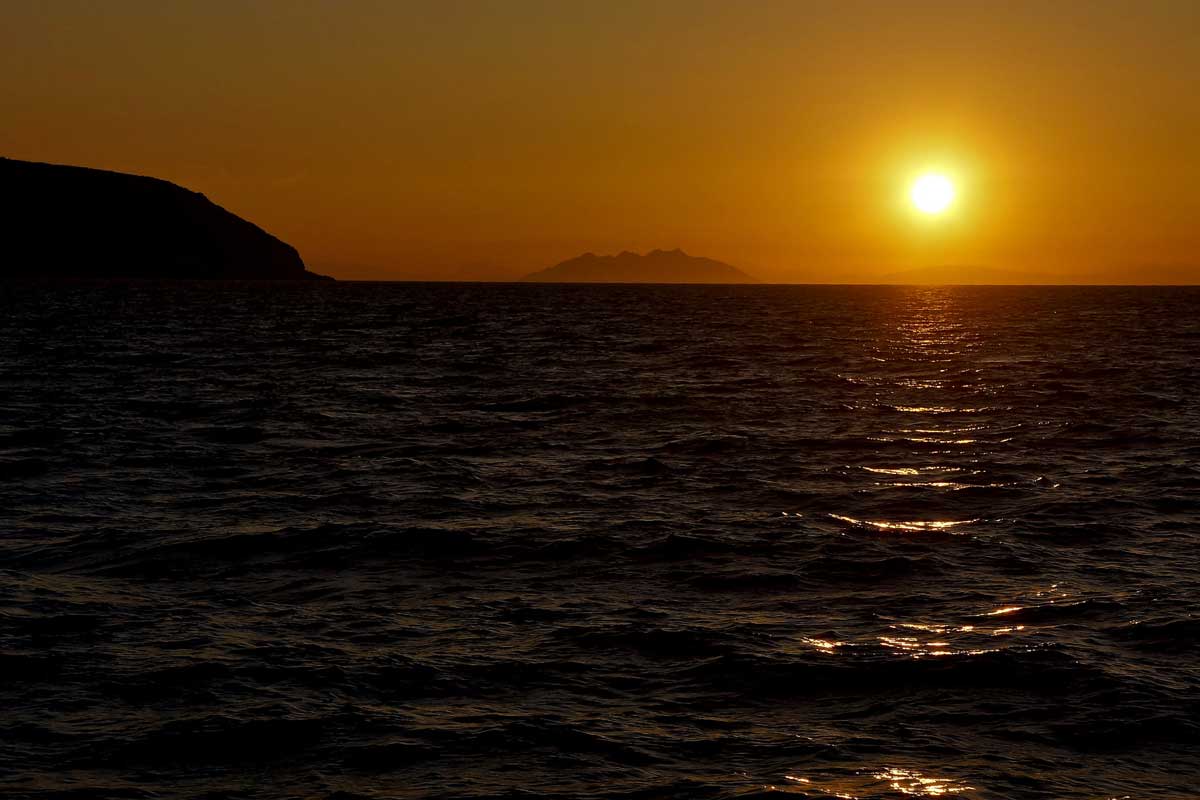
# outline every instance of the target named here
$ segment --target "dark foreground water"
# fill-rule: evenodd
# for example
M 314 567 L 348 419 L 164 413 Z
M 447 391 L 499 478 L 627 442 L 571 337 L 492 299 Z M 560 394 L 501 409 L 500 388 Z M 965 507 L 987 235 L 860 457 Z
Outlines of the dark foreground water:
M 1200 291 L 1179 289 L 692 287 L 339 284 L 286 286 L 167 285 L 0 289 L 0 789 L 3 797 L 154 798 L 729 798 L 734 797 L 1197 798 L 1200 784 Z

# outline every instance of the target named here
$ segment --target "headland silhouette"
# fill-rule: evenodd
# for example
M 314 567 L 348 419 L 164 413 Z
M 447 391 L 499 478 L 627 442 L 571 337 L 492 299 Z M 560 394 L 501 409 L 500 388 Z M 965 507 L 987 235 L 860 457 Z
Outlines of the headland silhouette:
M 329 278 L 308 271 L 295 248 L 196 193 L 161 179 L 95 169 L 0 158 L 0 215 L 6 227 L 1 278 L 46 278 L 199 279 L 306 280 Z

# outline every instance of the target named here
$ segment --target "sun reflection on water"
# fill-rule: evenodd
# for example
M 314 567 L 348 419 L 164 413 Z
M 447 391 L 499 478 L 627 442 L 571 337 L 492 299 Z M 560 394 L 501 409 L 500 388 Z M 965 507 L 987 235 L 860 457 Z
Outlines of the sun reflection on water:
M 1029 480 L 1006 462 L 1011 442 L 1028 430 L 1026 421 L 1014 422 L 1003 391 L 1005 372 L 972 359 L 988 344 L 986 332 L 973 325 L 952 290 L 929 290 L 920 293 L 904 314 L 881 318 L 883 328 L 868 357 L 887 367 L 860 362 L 850 367 L 854 374 L 839 374 L 848 395 L 840 406 L 852 414 L 846 431 L 863 447 L 832 471 L 849 486 L 843 504 L 813 512 L 831 522 L 882 535 L 867 546 L 882 549 L 957 550 L 953 541 L 935 534 L 959 536 L 988 530 L 1002 522 L 989 504 L 996 489 L 1033 493 L 1053 484 L 1049 479 Z M 1044 596 L 1006 593 L 992 595 L 987 605 L 928 608 L 905 619 L 893 609 L 877 609 L 882 624 L 868 631 L 828 627 L 798 634 L 790 643 L 810 659 L 912 665 L 912 659 L 925 659 L 941 667 L 947 659 L 992 661 L 992 654 L 1038 648 L 1045 642 L 1045 607 L 1061 595 L 1054 588 Z M 771 790 L 808 796 L 868 800 L 889 797 L 976 797 L 977 784 L 945 775 L 938 765 L 877 765 L 860 767 L 855 773 L 791 774 Z
M 955 794 L 974 789 L 974 787 L 965 785 L 952 779 L 926 776 L 917 771 L 897 768 L 890 768 L 881 773 L 877 773 L 875 777 L 889 781 L 891 788 L 904 794 L 916 796 L 941 796 Z
M 902 476 L 916 476 L 926 472 L 949 473 L 967 472 L 974 473 L 978 473 L 978 470 L 966 470 L 965 468 L 949 466 L 934 466 L 889 468 L 865 466 L 861 468 L 869 472 L 883 474 Z
M 802 641 L 817 649 L 818 651 L 832 654 L 840 647 L 848 643 L 845 642 L 812 637 L 803 637 Z
M 956 520 L 913 520 L 903 521 L 881 520 L 865 520 L 843 515 L 830 513 L 828 517 L 856 526 L 883 531 L 923 532 L 936 531 L 947 531 L 962 526 L 979 522 L 979 519 Z
M 888 767 L 871 772 L 862 772 L 853 776 L 829 778 L 811 777 L 792 774 L 783 776 L 788 785 L 766 787 L 771 790 L 812 797 L 811 792 L 819 792 L 821 796 L 830 796 L 846 800 L 866 800 L 895 793 L 917 797 L 947 797 L 978 790 L 974 786 L 955 778 L 935 776 L 913 769 L 898 767 Z
M 939 488 L 968 488 L 972 485 L 946 481 L 930 481 L 928 482 L 878 482 L 874 485 L 884 487 L 899 487 L 914 488 L 918 487 Z
M 898 622 L 887 626 L 891 630 L 859 641 L 841 639 L 826 635 L 798 637 L 800 642 L 818 653 L 845 658 L 861 657 L 870 658 L 877 656 L 880 648 L 899 656 L 915 658 L 958 656 L 969 657 L 999 652 L 998 637 L 1009 637 L 1023 634 L 1027 629 L 1027 625 L 1008 625 L 992 627 L 987 625 Z
M 872 396 L 857 398 L 845 407 L 866 413 L 860 421 L 873 427 L 860 433 L 866 441 L 879 443 L 875 456 L 893 463 L 859 467 L 864 471 L 884 478 L 857 492 L 888 501 L 895 515 L 845 507 L 849 513 L 827 513 L 829 519 L 873 532 L 907 534 L 962 534 L 983 519 L 970 513 L 956 513 L 942 503 L 935 507 L 904 506 L 900 503 L 950 498 L 958 491 L 1004 488 L 1013 485 L 1007 482 L 951 479 L 951 475 L 976 476 L 985 472 L 978 468 L 981 448 L 999 447 L 1012 440 L 995 438 L 1004 434 L 983 417 L 970 419 L 955 415 L 981 415 L 998 410 L 978 397 L 990 393 L 981 370 L 968 366 L 959 370 L 940 363 L 981 346 L 984 338 L 965 315 L 954 290 L 918 289 L 902 314 L 886 318 L 874 349 L 893 368 L 886 371 L 867 368 L 856 374 L 839 373 L 840 378 L 871 389 Z M 882 411 L 913 415 L 900 424 L 873 425 L 873 415 Z M 921 464 L 932 459 L 962 462 L 963 466 Z M 909 461 L 894 462 L 898 451 L 907 450 Z M 923 495 L 910 490 L 931 492 Z

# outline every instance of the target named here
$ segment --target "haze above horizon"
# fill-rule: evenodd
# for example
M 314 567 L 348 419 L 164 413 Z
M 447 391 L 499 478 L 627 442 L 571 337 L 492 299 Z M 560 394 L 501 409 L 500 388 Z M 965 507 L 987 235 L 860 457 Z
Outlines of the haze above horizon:
M 0 38 L 0 92 L 6 107 L 0 156 L 154 175 L 193 189 L 296 246 L 311 269 L 348 279 L 515 279 L 578 255 L 677 248 L 732 264 L 767 282 L 861 283 L 923 275 L 947 282 L 1200 283 L 1200 102 L 1200 4 L 1182 0 L 977 4 L 930 1 L 732 4 L 708 0 L 598 3 L 502 2 L 150 2 L 21 4 L 8 9 Z M 912 187 L 932 176 L 942 194 L 914 209 Z

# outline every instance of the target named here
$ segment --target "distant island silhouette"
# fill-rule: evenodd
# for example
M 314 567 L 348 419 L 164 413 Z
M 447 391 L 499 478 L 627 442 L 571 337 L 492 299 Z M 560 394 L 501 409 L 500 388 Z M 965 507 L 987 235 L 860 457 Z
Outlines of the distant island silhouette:
M 626 251 L 614 256 L 598 256 L 590 252 L 526 276 L 521 280 L 531 282 L 654 283 L 736 284 L 741 283 L 759 283 L 757 279 L 726 263 L 707 258 L 691 256 L 679 249 L 667 251 L 655 249 L 644 255 Z
M 333 280 L 308 271 L 295 248 L 208 200 L 205 196 L 160 179 L 95 169 L 0 158 L 0 213 L 5 229 L 0 277 L 40 277 L 170 279 Z

